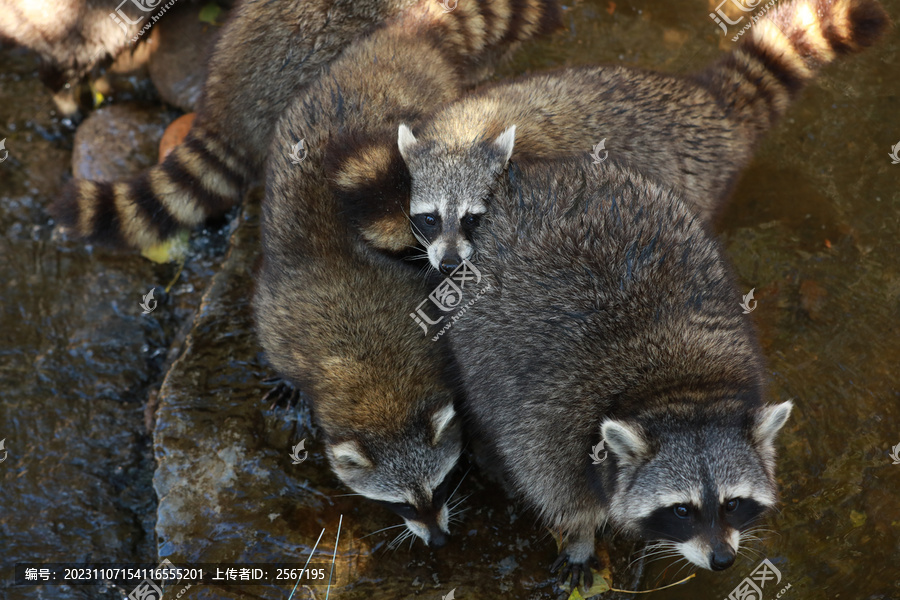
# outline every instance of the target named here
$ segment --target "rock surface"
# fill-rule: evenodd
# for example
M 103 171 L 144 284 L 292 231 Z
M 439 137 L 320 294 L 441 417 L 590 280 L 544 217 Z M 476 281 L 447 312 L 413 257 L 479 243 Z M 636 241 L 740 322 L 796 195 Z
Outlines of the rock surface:
M 159 94 L 166 102 L 187 112 L 194 111 L 200 97 L 205 77 L 206 58 L 220 27 L 200 20 L 199 16 L 202 6 L 192 5 L 180 10 L 165 13 L 151 31 L 149 40 L 150 52 L 149 70 L 151 78 Z
M 174 117 L 172 113 L 158 109 L 148 109 L 132 104 L 115 104 L 95 110 L 81 125 L 76 132 L 72 157 L 72 169 L 74 177 L 103 181 L 112 181 L 130 176 L 155 164 L 157 159 L 159 142 L 167 125 Z

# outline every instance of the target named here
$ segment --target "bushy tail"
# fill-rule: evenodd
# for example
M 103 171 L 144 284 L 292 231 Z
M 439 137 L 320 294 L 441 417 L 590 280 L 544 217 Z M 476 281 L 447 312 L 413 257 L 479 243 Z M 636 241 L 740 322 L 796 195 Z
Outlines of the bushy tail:
M 241 199 L 245 186 L 255 171 L 253 164 L 214 135 L 195 125 L 182 144 L 173 149 L 163 162 L 128 180 L 116 182 L 101 182 L 78 179 L 70 181 L 51 208 L 51 213 L 60 224 L 87 241 L 112 246 L 145 249 L 165 241 L 181 229 L 193 227 L 212 217 L 221 215 Z
M 762 134 L 784 113 L 790 102 L 806 84 L 815 77 L 820 69 L 842 55 L 858 52 L 875 43 L 890 26 L 890 20 L 878 0 L 781 0 L 784 4 L 779 5 L 764 18 L 755 23 L 735 50 L 718 63 L 700 75 L 700 79 L 730 110 L 733 119 L 746 125 L 752 133 Z
M 520 43 L 552 32 L 561 26 L 561 10 L 557 0 L 427 0 L 417 8 L 427 14 L 431 31 L 437 26 L 437 43 L 446 48 L 450 46 L 463 63 L 463 68 L 467 71 L 478 68 L 508 52 Z

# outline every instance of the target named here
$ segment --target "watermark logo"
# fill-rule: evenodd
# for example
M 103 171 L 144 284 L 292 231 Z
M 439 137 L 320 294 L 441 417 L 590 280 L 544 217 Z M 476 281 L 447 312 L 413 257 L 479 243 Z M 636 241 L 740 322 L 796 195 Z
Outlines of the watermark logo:
M 768 559 L 764 559 L 760 565 L 732 591 L 726 600 L 763 600 L 763 590 L 767 584 L 770 584 L 770 589 L 780 584 L 782 577 L 780 572 Z M 783 593 L 792 586 L 789 584 L 774 597 L 779 599 Z
M 710 18 L 720 27 L 726 36 L 728 33 L 728 25 L 736 25 L 743 21 L 745 15 L 740 16 L 735 20 L 731 20 L 723 10 L 722 7 L 728 2 L 732 2 L 742 13 L 749 13 L 755 11 L 763 0 L 722 0 L 716 8 L 715 13 L 709 13 Z M 736 41 L 748 30 L 766 14 L 770 8 L 774 6 L 776 0 L 769 0 L 765 5 L 761 7 L 759 13 L 749 17 L 749 22 L 745 24 L 741 30 L 731 40 Z
M 154 298 L 154 294 L 155 288 L 151 288 L 151 289 L 147 294 L 142 297 L 144 301 L 139 305 L 143 310 L 143 314 L 148 314 L 152 312 L 157 306 L 157 302 Z
M 299 165 L 307 156 L 307 150 L 305 146 L 305 139 L 302 139 L 294 145 L 290 146 L 291 150 L 290 154 L 289 154 L 291 161 L 294 165 Z
M 900 444 L 898 444 L 892 448 L 892 453 L 889 454 L 890 458 L 894 461 L 891 463 L 895 465 L 900 463 Z M 2 449 L 2 441 L 0 441 L 0 449 Z
M 410 313 L 410 317 L 423 329 L 424 333 L 428 336 L 428 326 L 437 324 L 443 321 L 445 316 L 441 316 L 434 320 L 430 319 L 428 315 L 422 308 L 429 300 L 443 312 L 457 311 L 451 318 L 451 322 L 446 324 L 438 334 L 431 339 L 435 341 L 459 319 L 491 286 L 487 286 L 479 291 L 478 295 L 465 306 L 460 308 L 463 298 L 463 291 L 467 283 L 471 283 L 470 287 L 478 285 L 482 278 L 480 271 L 467 260 L 463 260 L 461 264 L 432 291 L 430 295 L 416 307 L 416 312 Z
M 900 142 L 892 147 L 892 151 L 889 155 L 892 160 L 892 164 L 900 164 Z M 2 149 L 2 141 L 0 141 L 0 149 Z M 2 162 L 2 159 L 0 159 L 0 162 Z
M 593 159 L 593 164 L 600 164 L 605 161 L 608 157 L 608 152 L 605 148 L 606 137 L 593 147 L 591 155 Z M 603 156 L 601 158 L 600 154 L 601 150 L 603 152 Z
M 145 579 L 126 597 L 130 600 L 162 600 L 163 596 L 163 590 L 153 582 L 156 580 L 164 580 L 169 579 L 169 575 L 177 574 L 177 570 L 174 566 L 168 559 L 164 559 L 155 569 L 149 569 L 149 574 L 153 577 L 150 579 Z
M 458 0 L 442 0 L 441 2 L 443 10 L 446 13 L 452 12 L 458 5 Z
M 162 0 L 123 0 L 114 11 L 108 14 L 123 30 L 128 35 L 128 29 L 126 25 L 136 25 L 145 18 L 144 14 L 135 20 L 131 20 L 122 10 L 122 6 L 130 2 L 140 10 L 145 13 L 151 12 L 156 9 Z
M 743 299 L 740 305 L 743 310 L 743 314 L 748 314 L 754 310 L 757 306 L 757 302 L 754 298 L 754 294 L 755 288 L 752 288 L 749 293 L 743 296 Z M 750 302 L 753 302 L 751 307 Z
M 604 448 L 605 440 L 601 440 L 598 444 L 592 447 L 592 451 L 589 455 L 593 460 L 592 464 L 596 465 L 601 463 L 607 459 L 608 453 Z M 604 453 L 602 457 L 599 456 L 599 451 L 603 451 Z
M 8 453 L 5 448 L 5 438 L 2 440 L 0 440 L 0 451 L 2 451 L 2 458 L 0 458 L 0 463 L 4 462 L 7 459 Z
M 290 455 L 291 459 L 293 460 L 292 464 L 295 465 L 299 464 L 306 460 L 308 453 L 305 449 L 305 438 L 296 445 L 292 447 L 292 451 Z M 303 451 L 303 455 L 301 458 L 299 455 L 300 451 Z
M 5 139 L 0 140 L 0 149 L 3 153 L 2 157 L 0 157 L 0 163 L 4 162 L 7 158 L 9 153 L 5 148 L 5 143 L 7 138 L 3 138 Z M 900 144 L 897 145 L 900 146 Z

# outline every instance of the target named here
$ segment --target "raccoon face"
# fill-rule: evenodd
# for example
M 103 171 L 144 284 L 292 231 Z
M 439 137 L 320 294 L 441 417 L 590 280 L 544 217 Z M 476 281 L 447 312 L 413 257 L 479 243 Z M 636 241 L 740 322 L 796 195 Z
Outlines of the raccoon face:
M 386 507 L 404 519 L 409 533 L 418 536 L 430 547 L 441 547 L 446 543 L 450 517 L 447 505 L 453 471 L 462 450 L 461 430 L 452 404 L 448 404 L 410 426 L 398 439 L 373 434 L 367 438 L 341 441 L 328 445 L 327 452 L 335 473 L 345 484 L 356 492 Z
M 608 420 L 602 424 L 601 433 L 608 449 L 616 458 L 616 483 L 610 504 L 610 519 L 616 526 L 677 553 L 698 567 L 719 571 L 732 565 L 744 538 L 752 534 L 748 530 L 777 500 L 774 472 L 774 439 L 791 412 L 792 403 L 763 407 L 742 421 L 739 415 L 687 416 L 670 414 L 652 424 Z
M 414 235 L 426 250 L 430 265 L 448 275 L 464 261 L 470 259 L 475 251 L 472 241 L 472 234 L 489 208 L 491 195 L 500 173 L 505 169 L 512 154 L 515 138 L 515 126 L 510 127 L 492 142 L 476 141 L 458 148 L 451 148 L 436 141 L 419 142 L 406 125 L 399 125 L 398 146 L 411 175 L 411 190 L 410 213 Z

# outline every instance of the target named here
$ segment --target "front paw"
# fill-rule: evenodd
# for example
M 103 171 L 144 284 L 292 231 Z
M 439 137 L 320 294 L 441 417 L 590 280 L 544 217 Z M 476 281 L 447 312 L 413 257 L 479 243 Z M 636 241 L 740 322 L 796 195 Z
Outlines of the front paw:
M 572 590 L 576 589 L 582 581 L 582 576 L 584 582 L 583 589 L 588 590 L 593 586 L 593 575 L 592 568 L 597 568 L 599 571 L 600 565 L 596 555 L 592 552 L 583 558 L 579 556 L 573 556 L 567 549 L 562 551 L 551 567 L 551 572 L 558 572 L 557 583 L 563 585 L 568 581 Z
M 300 391 L 286 380 L 276 376 L 263 381 L 264 384 L 275 386 L 263 396 L 262 401 L 267 402 L 271 400 L 270 410 L 280 407 L 293 408 L 298 404 L 300 397 Z

